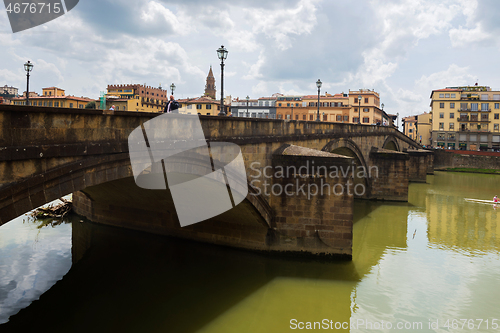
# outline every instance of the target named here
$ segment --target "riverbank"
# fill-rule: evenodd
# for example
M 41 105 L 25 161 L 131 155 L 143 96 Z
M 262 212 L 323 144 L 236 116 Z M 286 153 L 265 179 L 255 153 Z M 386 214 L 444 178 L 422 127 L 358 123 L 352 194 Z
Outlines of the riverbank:
M 496 169 L 490 169 L 470 168 L 436 168 L 435 171 L 457 172 L 469 173 L 486 174 L 496 174 L 500 175 L 500 170 Z

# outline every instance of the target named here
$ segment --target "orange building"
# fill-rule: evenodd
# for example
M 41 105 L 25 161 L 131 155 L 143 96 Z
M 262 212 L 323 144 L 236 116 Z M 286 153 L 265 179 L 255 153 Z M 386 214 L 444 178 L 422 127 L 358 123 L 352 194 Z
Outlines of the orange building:
M 60 88 L 54 87 L 47 88 L 43 88 L 41 96 L 30 93 L 30 98 L 29 103 L 31 106 L 46 107 L 76 108 L 84 108 L 90 102 L 95 100 L 89 98 L 83 97 L 78 97 L 69 95 L 65 95 L 65 90 Z M 17 105 L 26 105 L 26 96 L 22 97 L 12 98 L 12 104 Z

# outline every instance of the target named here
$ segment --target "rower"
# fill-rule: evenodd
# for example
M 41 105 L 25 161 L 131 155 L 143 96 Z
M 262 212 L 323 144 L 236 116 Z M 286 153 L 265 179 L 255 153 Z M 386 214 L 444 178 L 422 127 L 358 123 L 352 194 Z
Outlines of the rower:
M 498 197 L 497 196 L 496 194 L 493 199 L 494 204 L 495 203 L 498 203 L 499 201 Z

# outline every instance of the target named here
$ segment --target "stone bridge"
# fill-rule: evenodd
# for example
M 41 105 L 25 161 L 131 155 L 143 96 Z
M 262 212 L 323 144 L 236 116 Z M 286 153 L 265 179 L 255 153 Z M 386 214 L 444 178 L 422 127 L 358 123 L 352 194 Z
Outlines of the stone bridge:
M 354 198 L 407 201 L 409 181 L 425 181 L 425 175 L 432 171 L 432 154 L 395 129 L 387 127 L 318 122 L 200 116 L 202 127 L 208 142 L 231 142 L 239 145 L 245 162 L 249 191 L 246 200 L 233 209 L 207 221 L 180 228 L 170 191 L 146 190 L 135 185 L 128 153 L 128 135 L 135 129 L 159 114 L 128 112 L 103 113 L 102 111 L 0 105 L 0 225 L 37 207 L 65 195 L 73 193 L 75 211 L 95 222 L 253 250 L 337 256 L 350 259 L 352 255 L 352 218 Z

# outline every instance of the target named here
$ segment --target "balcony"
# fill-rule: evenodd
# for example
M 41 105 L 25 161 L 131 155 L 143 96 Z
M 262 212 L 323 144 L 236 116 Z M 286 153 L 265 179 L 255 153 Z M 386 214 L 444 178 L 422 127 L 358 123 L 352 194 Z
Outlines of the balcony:
M 489 117 L 483 117 L 479 118 L 478 116 L 471 116 L 470 118 L 467 116 L 461 116 L 457 118 L 457 121 L 462 122 L 490 122 L 489 119 Z

